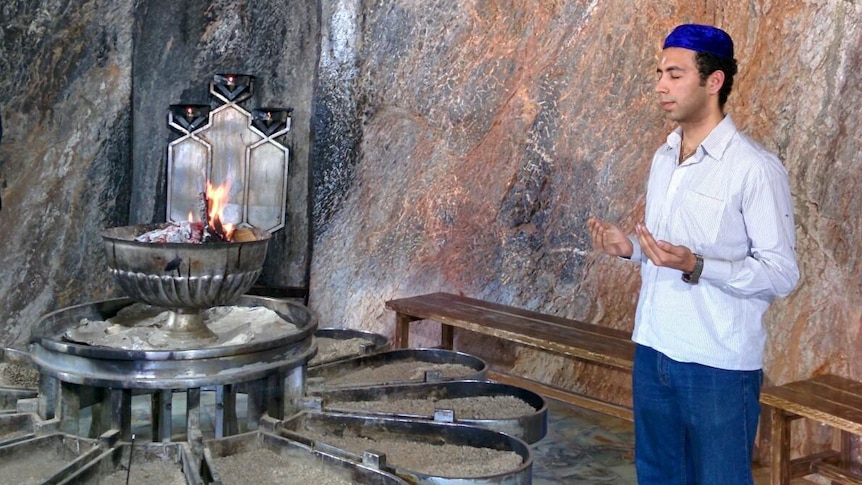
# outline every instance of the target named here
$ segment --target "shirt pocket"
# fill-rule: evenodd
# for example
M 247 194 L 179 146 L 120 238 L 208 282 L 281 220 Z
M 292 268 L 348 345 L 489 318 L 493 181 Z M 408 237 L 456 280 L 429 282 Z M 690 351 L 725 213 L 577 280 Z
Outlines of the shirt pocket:
M 695 252 L 702 252 L 704 247 L 714 245 L 717 241 L 726 201 L 718 199 L 687 189 L 683 194 L 682 199 L 676 214 L 673 232 L 685 240 L 671 243 L 686 245 Z

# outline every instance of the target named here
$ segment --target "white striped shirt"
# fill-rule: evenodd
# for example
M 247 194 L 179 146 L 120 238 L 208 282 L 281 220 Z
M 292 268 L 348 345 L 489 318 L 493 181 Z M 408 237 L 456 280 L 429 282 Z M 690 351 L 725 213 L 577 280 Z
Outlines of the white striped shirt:
M 656 267 L 643 254 L 636 238 L 631 238 L 635 247 L 631 260 L 641 262 L 642 285 L 637 308 L 633 340 L 656 350 L 679 362 L 692 362 L 728 370 L 756 370 L 762 368 L 766 336 L 762 323 L 762 317 L 772 299 L 788 295 L 798 282 L 799 272 L 795 255 L 795 226 L 786 170 L 776 156 L 737 130 L 730 117 L 726 116 L 698 147 L 694 156 L 679 164 L 681 133 L 679 128 L 668 136 L 667 141 L 655 154 L 649 175 L 646 204 L 646 226 L 656 239 L 687 247 L 705 259 L 699 284 L 692 285 L 682 281 L 680 270 Z

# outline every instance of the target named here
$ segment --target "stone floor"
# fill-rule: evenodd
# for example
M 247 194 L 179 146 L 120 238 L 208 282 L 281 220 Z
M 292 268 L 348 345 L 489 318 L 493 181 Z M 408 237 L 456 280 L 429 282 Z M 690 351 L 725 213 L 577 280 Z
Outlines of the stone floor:
M 600 484 L 633 485 L 637 484 L 633 461 L 633 447 L 634 443 L 633 426 L 631 422 L 549 399 L 548 433 L 546 437 L 534 445 L 533 485 L 565 484 L 570 485 L 596 485 Z M 755 466 L 754 472 L 755 485 L 770 485 L 770 476 L 768 468 Z M 801 478 L 792 480 L 791 485 L 814 485 L 814 482 Z
M 534 445 L 533 485 L 569 484 L 574 485 L 595 485 L 602 484 L 625 485 L 636 485 L 634 462 L 634 425 L 628 421 L 549 399 L 548 432 L 546 437 Z M 769 468 L 754 466 L 754 485 L 770 485 Z M 816 485 L 813 481 L 798 478 L 791 481 L 791 485 Z
M 595 484 L 634 485 L 636 481 L 633 460 L 634 435 L 632 422 L 569 405 L 549 399 L 548 430 L 546 437 L 533 445 L 534 454 L 533 485 L 570 484 L 591 485 Z

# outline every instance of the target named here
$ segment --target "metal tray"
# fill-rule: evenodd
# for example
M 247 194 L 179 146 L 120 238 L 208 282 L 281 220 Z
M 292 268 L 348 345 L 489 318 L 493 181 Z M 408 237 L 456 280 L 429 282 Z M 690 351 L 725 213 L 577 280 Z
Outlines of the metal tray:
M 447 485 L 527 485 L 531 484 L 533 456 L 529 445 L 521 439 L 503 433 L 468 425 L 405 419 L 331 413 L 301 412 L 279 423 L 276 428 L 281 435 L 304 443 L 317 449 L 340 455 L 348 459 L 367 463 L 376 462 L 381 469 L 389 469 L 412 484 Z M 448 444 L 513 452 L 521 457 L 522 465 L 509 471 L 487 476 L 465 477 L 434 475 L 407 469 L 394 462 L 389 462 L 387 456 L 371 448 L 365 450 L 361 456 L 355 453 L 309 437 L 316 434 L 335 437 L 342 436 L 360 437 L 376 441 L 391 439 L 438 445 Z M 429 460 L 436 458 L 429 455 Z
M 335 356 L 330 358 L 316 357 L 309 362 L 309 367 L 317 366 L 361 356 L 382 352 L 390 350 L 391 344 L 390 340 L 383 335 L 371 332 L 353 329 L 335 328 L 319 328 L 315 331 L 314 336 L 319 339 L 324 338 L 338 340 L 362 339 L 368 341 L 369 345 L 364 345 L 359 349 L 358 353 L 341 356 Z M 318 356 L 320 356 L 321 348 L 319 340 L 318 343 Z
M 205 441 L 203 452 L 204 457 L 201 468 L 203 476 L 213 485 L 222 485 L 223 482 L 214 459 L 260 449 L 267 449 L 292 460 L 299 460 L 303 463 L 311 463 L 324 467 L 328 471 L 356 484 L 393 485 L 407 485 L 406 481 L 394 475 L 373 467 L 354 462 L 341 457 L 313 449 L 308 446 L 268 432 L 256 431 L 219 439 Z
M 34 415 L 27 413 L 19 413 L 13 414 L 0 414 L 0 446 L 9 445 L 35 437 Z
M 150 443 L 140 444 L 122 443 L 107 450 L 63 480 L 58 485 L 97 485 L 114 474 L 119 472 L 125 475 L 131 467 L 131 471 L 128 475 L 130 484 L 150 483 L 145 475 L 135 472 L 142 471 L 142 467 L 160 464 L 167 467 L 175 466 L 181 469 L 187 485 L 201 485 L 205 483 L 198 472 L 199 464 L 193 457 L 190 447 L 187 443 Z M 129 459 L 130 452 L 132 460 L 130 464 Z
M 94 459 L 101 453 L 102 449 L 97 441 L 74 437 L 59 433 L 35 437 L 0 446 L 0 477 L 8 478 L 17 477 L 24 467 L 33 470 L 33 463 L 26 467 L 21 464 L 32 461 L 33 457 L 38 457 L 39 468 L 44 479 L 40 483 L 58 483 Z
M 332 379 L 341 378 L 348 374 L 370 368 L 377 368 L 384 365 L 406 362 L 417 362 L 435 364 L 459 364 L 471 369 L 471 372 L 451 378 L 447 378 L 437 373 L 426 373 L 424 382 L 437 382 L 451 380 L 484 380 L 487 373 L 487 365 L 485 361 L 475 356 L 457 351 L 437 349 L 398 349 L 317 366 L 308 369 L 308 386 L 310 391 L 323 388 L 364 387 L 415 382 L 422 382 L 407 378 L 385 382 L 331 383 Z
M 17 401 L 20 399 L 28 399 L 37 397 L 38 393 L 38 383 L 32 386 L 20 386 L 0 381 L 0 411 L 14 411 L 17 407 Z M 0 364 L 14 365 L 26 368 L 36 369 L 29 354 L 19 350 L 0 347 Z
M 547 431 L 547 403 L 542 396 L 522 388 L 505 384 L 485 381 L 448 381 L 450 382 L 389 385 L 374 387 L 350 388 L 309 391 L 308 406 L 327 412 L 403 418 L 449 422 L 471 425 L 512 435 L 532 444 L 543 438 Z M 328 404 L 336 402 L 355 402 L 374 401 L 389 402 L 408 399 L 431 400 L 498 396 L 510 396 L 522 400 L 534 409 L 532 413 L 509 418 L 483 419 L 459 417 L 455 410 L 438 407 L 432 415 L 412 414 L 408 412 L 387 412 L 368 410 L 337 409 Z

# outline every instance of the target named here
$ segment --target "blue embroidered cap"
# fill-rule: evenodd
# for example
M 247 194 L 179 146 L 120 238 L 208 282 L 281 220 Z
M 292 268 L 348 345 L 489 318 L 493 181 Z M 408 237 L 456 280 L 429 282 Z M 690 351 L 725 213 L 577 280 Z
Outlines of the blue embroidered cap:
M 724 31 L 714 26 L 695 24 L 684 24 L 678 26 L 669 34 L 665 40 L 663 48 L 676 47 L 684 48 L 698 52 L 703 52 L 724 58 L 733 58 L 733 42 L 730 36 Z

